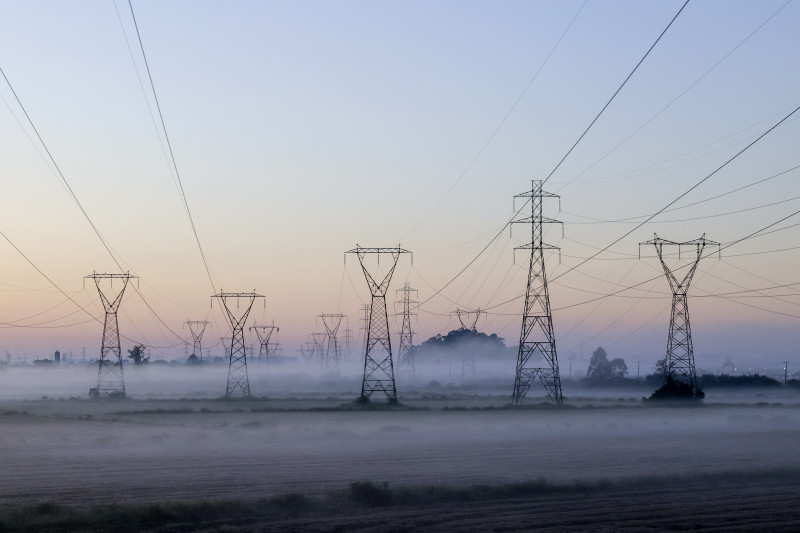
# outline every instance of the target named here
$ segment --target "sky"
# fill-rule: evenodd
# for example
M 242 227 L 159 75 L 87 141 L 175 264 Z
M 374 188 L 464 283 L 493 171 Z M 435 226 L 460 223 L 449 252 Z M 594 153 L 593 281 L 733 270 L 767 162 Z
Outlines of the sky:
M 561 197 L 545 201 L 545 215 L 565 223 L 547 228 L 544 239 L 562 252 L 547 252 L 547 271 L 559 357 L 584 367 L 596 347 L 648 369 L 665 353 L 672 293 L 652 248 L 638 246 L 655 234 L 678 243 L 705 235 L 724 249 L 701 260 L 689 291 L 693 337 L 698 368 L 718 368 L 726 359 L 756 369 L 800 361 L 798 248 L 798 112 L 718 171 L 714 172 L 800 105 L 800 4 L 786 0 L 749 2 L 691 0 L 574 149 L 565 156 L 683 5 L 682 1 L 392 2 L 132 1 L 147 60 L 145 65 L 127 1 L 0 1 L 0 64 L 11 85 L 0 79 L 0 225 L 3 262 L 0 272 L 0 350 L 35 357 L 58 350 L 96 357 L 100 348 L 103 311 L 89 273 L 129 271 L 139 279 L 126 290 L 119 314 L 123 350 L 142 342 L 158 357 L 183 357 L 188 320 L 210 320 L 203 345 L 221 354 L 219 338 L 229 333 L 223 314 L 210 297 L 217 291 L 260 293 L 247 324 L 275 321 L 286 354 L 292 355 L 322 325 L 317 315 L 342 312 L 358 337 L 360 306 L 371 298 L 357 259 L 343 253 L 357 246 L 401 246 L 413 253 L 399 259 L 387 299 L 392 313 L 396 290 L 406 282 L 419 291 L 415 342 L 458 327 L 455 309 L 485 309 L 477 328 L 518 344 L 528 259 L 513 247 L 525 244 L 529 228 L 504 228 L 514 213 L 513 196 L 530 189 L 532 179 L 547 180 L 544 189 Z M 211 276 L 210 281 L 180 194 L 182 187 Z M 160 107 L 180 179 L 174 175 L 158 113 Z M 676 269 L 690 258 L 684 251 L 667 262 Z M 765 227 L 770 233 L 739 241 Z M 147 77 L 149 66 L 159 105 Z

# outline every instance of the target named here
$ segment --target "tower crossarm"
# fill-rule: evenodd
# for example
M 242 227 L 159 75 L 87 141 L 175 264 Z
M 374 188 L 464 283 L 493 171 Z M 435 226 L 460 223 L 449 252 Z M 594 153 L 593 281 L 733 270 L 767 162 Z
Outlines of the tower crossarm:
M 397 247 L 361 247 L 357 245 L 354 249 L 349 250 L 344 254 L 355 254 L 358 258 L 369 287 L 372 294 L 378 296 L 385 296 L 391 279 L 399 258 L 401 254 L 411 253 L 410 251 L 403 249 L 398 245 Z M 365 263 L 366 256 L 376 254 L 380 262 L 380 255 L 389 255 L 392 259 L 392 265 L 383 278 L 379 281 L 373 277 Z

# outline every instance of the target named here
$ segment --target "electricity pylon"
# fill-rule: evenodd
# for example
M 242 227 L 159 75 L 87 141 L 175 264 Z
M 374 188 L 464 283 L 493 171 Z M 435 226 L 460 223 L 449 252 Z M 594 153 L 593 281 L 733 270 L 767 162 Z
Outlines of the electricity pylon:
M 103 333 L 98 372 L 97 387 L 90 390 L 90 397 L 117 397 L 124 398 L 126 394 L 124 380 L 117 312 L 119 308 L 126 288 L 130 280 L 138 278 L 129 273 L 119 274 L 99 274 L 95 272 L 93 274 L 85 277 L 94 281 L 104 307 L 105 313 Z M 120 280 L 121 287 L 116 295 L 112 292 L 114 280 Z M 105 292 L 101 286 L 101 280 L 108 280 L 110 285 Z
M 302 356 L 305 361 L 312 361 L 314 357 L 315 353 L 315 343 L 311 342 L 312 341 L 308 341 L 300 345 L 300 351 Z
M 316 318 L 321 319 L 326 331 L 327 343 L 325 354 L 325 370 L 330 369 L 338 373 L 339 371 L 339 350 L 337 338 L 337 334 L 345 315 L 338 313 L 333 314 L 327 313 L 322 313 Z
M 399 246 L 390 248 L 365 248 L 357 245 L 355 249 L 345 252 L 355 254 L 358 258 L 371 293 L 371 302 L 367 330 L 361 398 L 367 401 L 376 391 L 383 391 L 390 402 L 397 402 L 397 396 L 394 372 L 386 302 L 386 294 L 394 271 L 401 254 L 411 253 Z M 368 255 L 376 255 L 379 264 L 381 255 L 391 257 L 391 264 L 383 278 L 375 279 L 364 262 Z
M 201 339 L 207 326 L 211 323 L 205 320 L 201 321 L 194 321 L 190 320 L 185 323 L 189 327 L 193 340 L 193 348 L 192 355 L 194 355 L 202 361 Z
M 327 333 L 321 332 L 317 332 L 309 334 L 313 348 L 311 359 L 317 359 L 323 372 L 327 369 L 327 364 L 325 344 L 327 337 Z
M 264 295 L 256 294 L 254 290 L 252 293 L 231 293 L 221 292 L 211 297 L 220 300 L 231 325 L 232 331 L 229 352 L 229 369 L 226 390 L 226 398 L 237 396 L 237 391 L 241 396 L 250 397 L 249 381 L 247 369 L 246 353 L 244 337 L 244 326 L 256 298 L 264 298 Z M 235 310 L 229 304 L 229 300 L 235 300 L 236 304 Z M 242 300 L 246 301 L 245 305 L 241 305 Z
M 461 325 L 461 330 L 476 331 L 477 322 L 481 314 L 485 313 L 485 311 L 478 309 L 473 311 L 469 310 L 465 310 L 458 308 L 455 313 Z M 470 317 L 474 314 L 474 319 Z
M 455 312 L 461 325 L 460 331 L 471 331 L 477 333 L 476 326 L 481 314 L 486 312 L 480 309 L 473 311 L 457 308 Z M 472 379 L 476 377 L 475 360 L 475 353 L 471 350 L 466 350 L 462 352 L 462 379 L 471 374 Z
M 519 344 L 512 403 L 518 405 L 522 402 L 536 378 L 540 380 L 552 401 L 559 406 L 563 400 L 550 301 L 545 268 L 544 250 L 559 249 L 542 241 L 542 224 L 562 222 L 541 216 L 543 198 L 560 198 L 553 194 L 542 191 L 542 180 L 531 180 L 531 190 L 515 196 L 514 198 L 528 198 L 531 206 L 531 216 L 512 221 L 512 224 L 529 224 L 531 228 L 531 242 L 515 249 L 530 250 L 529 271 Z
M 255 331 L 259 341 L 259 347 L 258 364 L 260 365 L 262 361 L 266 361 L 266 365 L 270 367 L 270 339 L 273 333 L 280 330 L 275 326 L 273 321 L 273 325 L 264 325 L 260 326 L 255 324 L 248 329 L 251 331 Z
M 361 315 L 359 319 L 361 326 L 359 329 L 360 335 L 361 351 L 364 352 L 366 351 L 367 341 L 367 335 L 369 322 L 370 308 L 371 306 L 368 304 L 362 304 L 360 308 Z
M 344 330 L 344 336 L 343 338 L 344 342 L 344 346 L 341 355 L 341 359 L 345 359 L 350 360 L 352 353 L 352 348 L 354 339 L 353 334 L 353 330 L 348 327 Z
M 411 326 L 411 317 L 416 315 L 416 313 L 411 313 L 411 309 L 419 304 L 419 302 L 411 299 L 411 293 L 417 293 L 417 290 L 412 288 L 407 281 L 402 289 L 396 289 L 396 293 L 402 293 L 402 299 L 394 304 L 402 304 L 402 323 L 399 335 L 398 360 L 398 372 L 408 371 L 412 377 L 415 375 L 415 366 L 414 355 L 412 350 L 413 344 L 413 332 Z
M 652 240 L 640 243 L 640 250 L 642 245 L 653 245 L 656 251 L 672 291 L 672 305 L 667 347 L 664 368 L 664 375 L 665 383 L 668 378 L 682 381 L 691 387 L 693 397 L 697 397 L 698 388 L 697 383 L 688 305 L 688 290 L 697 267 L 702 257 L 703 251 L 707 246 L 716 246 L 719 252 L 719 243 L 706 239 L 704 233 L 700 238 L 684 242 L 676 242 L 659 238 L 655 232 Z M 664 260 L 663 253 L 663 246 L 677 246 L 679 260 L 682 247 L 690 246 L 694 248 L 695 254 L 691 262 L 680 268 L 690 267 L 680 282 Z

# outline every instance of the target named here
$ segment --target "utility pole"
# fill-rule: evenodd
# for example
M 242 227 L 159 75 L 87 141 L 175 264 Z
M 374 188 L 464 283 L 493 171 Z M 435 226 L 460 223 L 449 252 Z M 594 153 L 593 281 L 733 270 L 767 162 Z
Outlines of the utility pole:
M 784 361 L 784 384 L 787 384 L 788 372 L 788 361 Z
M 411 293 L 417 293 L 417 290 L 412 288 L 407 281 L 402 289 L 396 289 L 396 294 L 402 294 L 402 299 L 394 303 L 402 305 L 402 323 L 399 335 L 398 362 L 398 372 L 408 371 L 412 377 L 415 375 L 415 368 L 414 355 L 412 350 L 413 346 L 413 332 L 411 328 L 411 317 L 417 314 L 411 312 L 412 305 L 415 309 L 419 302 L 411 299 Z
M 219 299 L 225 311 L 232 328 L 232 332 L 229 353 L 229 369 L 226 390 L 226 398 L 231 398 L 238 395 L 245 397 L 250 397 L 250 392 L 244 336 L 244 326 L 256 298 L 265 298 L 254 291 L 250 293 L 221 292 L 211 297 Z M 234 310 L 233 302 L 237 303 Z
M 210 323 L 210 322 L 204 320 L 200 321 L 196 321 L 188 320 L 185 324 L 188 326 L 193 339 L 193 349 L 192 354 L 202 362 L 202 355 L 201 340 L 206 328 Z
M 512 221 L 512 224 L 529 224 L 531 229 L 531 242 L 515 249 L 530 250 L 530 259 L 524 311 L 523 313 L 512 403 L 518 405 L 522 402 L 536 378 L 540 380 L 552 402 L 558 405 L 563 404 L 563 399 L 547 280 L 543 250 L 558 250 L 558 248 L 542 242 L 542 224 L 564 224 L 559 221 L 543 217 L 542 210 L 543 198 L 559 198 L 559 196 L 542 191 L 542 180 L 531 180 L 531 190 L 515 196 L 514 201 L 518 198 L 528 198 L 531 206 L 531 216 Z
M 704 233 L 699 239 L 683 242 L 676 242 L 662 239 L 655 234 L 652 240 L 640 243 L 640 257 L 642 245 L 653 245 L 656 251 L 672 291 L 672 305 L 664 372 L 666 382 L 669 378 L 684 381 L 691 387 L 692 397 L 697 397 L 698 388 L 697 383 L 688 305 L 688 292 L 692 279 L 706 246 L 715 246 L 719 248 L 719 243 L 706 239 Z M 696 251 L 693 260 L 687 265 L 689 269 L 680 282 L 664 260 L 663 253 L 664 246 L 677 246 L 679 260 L 682 247 L 691 246 Z
M 273 333 L 280 330 L 274 325 L 274 320 L 272 325 L 266 325 L 260 326 L 255 324 L 248 329 L 251 331 L 255 331 L 259 341 L 259 347 L 258 364 L 260 365 L 264 359 L 268 368 L 270 365 L 270 339 Z
M 84 279 L 92 279 L 95 283 L 105 310 L 105 315 L 101 351 L 98 370 L 97 388 L 90 389 L 90 397 L 113 397 L 124 398 L 126 394 L 124 380 L 117 312 L 119 308 L 126 288 L 131 279 L 138 279 L 129 273 L 119 274 L 99 274 L 95 272 Z M 119 292 L 114 295 L 113 288 L 113 281 L 118 279 Z
M 637 365 L 637 380 L 640 376 L 640 361 L 638 360 L 636 361 Z
M 325 366 L 326 370 L 331 366 L 334 372 L 339 373 L 339 351 L 337 339 L 337 334 L 343 320 L 346 316 L 339 313 L 331 314 L 321 313 L 317 318 L 321 320 L 325 329 L 327 344 L 325 355 Z
M 371 293 L 371 301 L 367 330 L 363 378 L 362 383 L 361 400 L 368 400 L 376 391 L 383 391 L 390 402 L 397 402 L 397 396 L 394 372 L 386 302 L 386 294 L 393 274 L 401 254 L 412 253 L 398 246 L 390 248 L 366 248 L 358 246 L 345 254 L 354 253 L 358 258 Z M 376 280 L 370 272 L 365 261 L 368 256 L 376 256 L 379 265 L 381 256 L 390 256 L 391 264 L 383 278 Z

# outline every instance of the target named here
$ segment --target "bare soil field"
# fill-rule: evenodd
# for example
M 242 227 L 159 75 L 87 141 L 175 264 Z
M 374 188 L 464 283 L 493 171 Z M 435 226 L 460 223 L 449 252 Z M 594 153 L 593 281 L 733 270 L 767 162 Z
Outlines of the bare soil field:
M 295 394 L 243 401 L 147 398 L 110 401 L 79 399 L 0 399 L 0 449 L 4 450 L 0 478 L 0 530 L 55 531 L 293 531 L 514 531 L 539 528 L 555 531 L 662 531 L 666 529 L 797 531 L 800 482 L 800 398 L 736 395 L 728 399 L 710 397 L 704 406 L 654 406 L 629 396 L 577 397 L 562 408 L 553 408 L 532 397 L 527 408 L 510 409 L 501 393 L 457 391 L 409 393 L 396 408 L 379 403 L 367 409 L 357 408 L 348 389 L 322 393 Z

